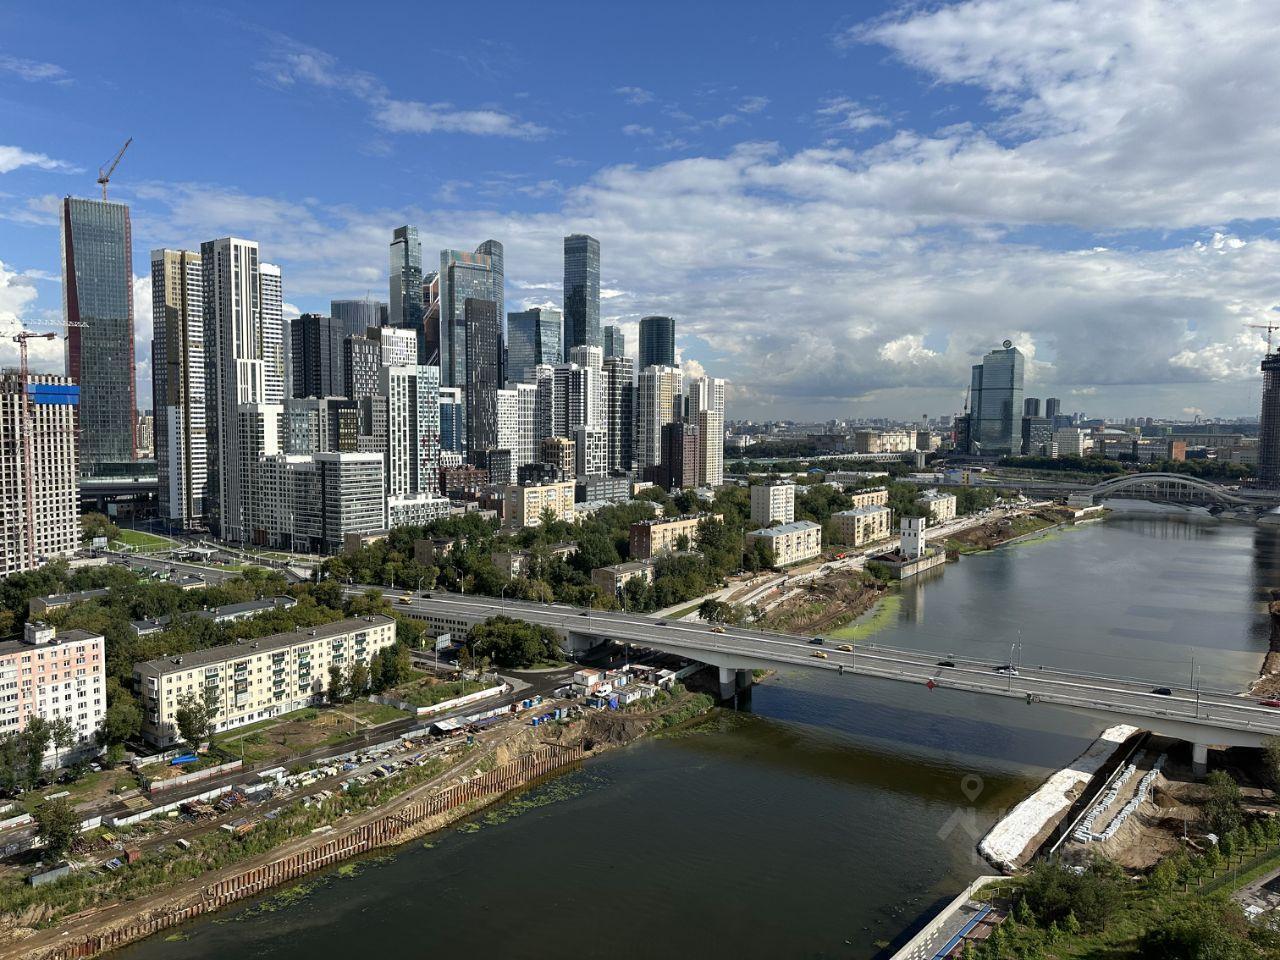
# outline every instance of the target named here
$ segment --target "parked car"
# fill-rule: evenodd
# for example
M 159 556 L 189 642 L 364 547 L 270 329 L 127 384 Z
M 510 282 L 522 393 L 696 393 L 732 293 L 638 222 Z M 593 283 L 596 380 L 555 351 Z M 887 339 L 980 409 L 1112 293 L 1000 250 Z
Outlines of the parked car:
M 1157 695 L 1168 696 L 1172 696 L 1172 690 L 1167 687 L 1159 687 L 1152 689 L 1151 693 Z

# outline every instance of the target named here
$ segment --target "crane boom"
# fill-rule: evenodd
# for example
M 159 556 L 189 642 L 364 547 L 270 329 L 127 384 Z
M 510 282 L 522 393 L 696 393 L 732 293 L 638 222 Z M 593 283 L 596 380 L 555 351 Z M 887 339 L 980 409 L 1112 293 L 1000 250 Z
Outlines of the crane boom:
M 97 183 L 102 186 L 102 198 L 104 202 L 107 200 L 107 186 L 112 175 L 132 141 L 132 137 L 129 137 L 120 149 L 108 167 L 100 167 Z
M 1253 329 L 1266 330 L 1267 353 L 1269 356 L 1272 352 L 1272 346 L 1273 332 L 1280 329 L 1280 324 L 1274 324 L 1269 323 L 1265 324 L 1248 324 L 1247 326 Z

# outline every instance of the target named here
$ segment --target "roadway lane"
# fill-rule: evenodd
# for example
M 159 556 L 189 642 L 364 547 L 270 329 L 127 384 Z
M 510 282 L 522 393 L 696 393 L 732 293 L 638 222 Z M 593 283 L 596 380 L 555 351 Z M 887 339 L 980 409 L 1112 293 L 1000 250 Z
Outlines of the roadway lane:
M 1191 725 L 1204 730 L 1206 742 L 1230 742 L 1214 739 L 1214 730 L 1244 733 L 1249 739 L 1280 734 L 1280 711 L 1233 691 L 1197 689 L 1151 681 L 1036 666 L 1019 666 L 1018 675 L 996 672 L 999 662 L 970 657 L 948 657 L 955 667 L 942 667 L 938 654 L 865 644 L 842 652 L 836 639 L 817 647 L 804 638 L 739 627 L 718 628 L 702 623 L 667 621 L 625 613 L 431 592 L 397 608 L 406 613 L 453 615 L 473 623 L 502 613 L 559 630 L 600 637 L 679 654 L 718 666 L 786 665 L 921 684 L 931 681 L 938 687 L 1050 704 L 1135 719 Z M 1170 695 L 1153 693 L 1156 686 L 1168 687 Z M 405 591 L 386 591 L 389 596 L 405 597 Z

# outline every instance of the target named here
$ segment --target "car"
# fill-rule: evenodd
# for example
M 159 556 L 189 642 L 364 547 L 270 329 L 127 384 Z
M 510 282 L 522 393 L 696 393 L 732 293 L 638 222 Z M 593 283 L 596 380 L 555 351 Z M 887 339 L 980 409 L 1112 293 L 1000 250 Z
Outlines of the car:
M 412 603 L 412 598 L 409 596 L 402 596 L 397 600 L 401 604 L 408 604 Z
M 1172 690 L 1167 687 L 1158 687 L 1152 689 L 1151 693 L 1155 695 L 1168 696 L 1172 696 Z
M 822 659 L 828 659 L 827 653 L 823 651 L 814 651 L 811 656 Z
M 956 666 L 955 662 L 949 659 L 937 661 L 937 666 L 941 667 L 952 668 Z
M 814 637 L 809 640 L 809 644 L 816 645 L 822 645 L 825 643 L 821 637 Z
M 721 634 L 725 633 L 724 627 L 720 626 L 715 626 L 711 628 L 711 632 Z
M 852 645 L 846 644 L 842 644 L 837 647 L 837 649 L 843 652 L 853 652 L 854 647 L 853 649 Z
M 664 626 L 668 625 L 666 620 L 660 620 L 656 622 L 660 626 Z
M 1018 670 L 1012 665 L 1006 664 L 994 668 L 994 672 L 1004 675 L 1013 676 L 1019 676 Z
M 1260 701 L 1260 705 L 1275 708 L 1280 708 L 1280 700 L 1272 699 Z
M 578 615 L 581 617 L 587 617 L 590 615 L 588 611 L 583 611 Z

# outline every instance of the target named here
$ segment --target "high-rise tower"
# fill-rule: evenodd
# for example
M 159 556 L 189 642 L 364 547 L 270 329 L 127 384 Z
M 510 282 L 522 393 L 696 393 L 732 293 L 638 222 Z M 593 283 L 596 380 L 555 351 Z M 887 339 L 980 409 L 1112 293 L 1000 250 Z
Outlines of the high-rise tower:
M 600 327 L 600 248 L 598 239 L 585 235 L 575 234 L 564 238 L 564 284 L 563 289 L 565 329 L 564 353 L 574 346 L 602 346 Z
M 1020 421 L 1023 407 L 1024 373 L 1024 356 L 1010 341 L 1005 340 L 1001 349 L 992 350 L 983 359 L 982 363 L 972 366 L 970 413 L 970 452 L 974 454 L 1009 456 L 1018 454 L 1021 448 Z
M 650 366 L 676 366 L 675 351 L 674 322 L 671 317 L 661 316 L 648 316 L 641 319 L 639 329 L 638 367 L 642 371 Z
M 1258 465 L 1258 481 L 1261 486 L 1280 487 L 1280 351 L 1266 355 L 1262 361 L 1263 385 L 1259 432 Z

